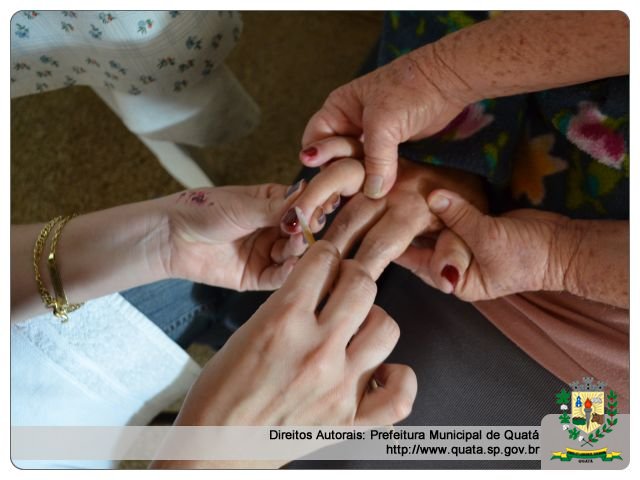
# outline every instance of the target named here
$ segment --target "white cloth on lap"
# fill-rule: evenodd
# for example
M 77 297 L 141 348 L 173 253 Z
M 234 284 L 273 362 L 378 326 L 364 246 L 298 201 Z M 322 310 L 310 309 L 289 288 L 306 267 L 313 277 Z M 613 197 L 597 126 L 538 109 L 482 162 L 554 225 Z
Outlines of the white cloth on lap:
M 71 314 L 68 322 L 62 323 L 50 313 L 11 325 L 11 422 L 13 426 L 100 426 L 145 425 L 159 413 L 178 400 L 186 393 L 199 374 L 200 368 L 186 353 L 145 316 L 117 293 L 88 302 L 79 310 Z M 22 467 L 53 468 L 57 467 L 112 468 L 115 462 L 16 462 Z

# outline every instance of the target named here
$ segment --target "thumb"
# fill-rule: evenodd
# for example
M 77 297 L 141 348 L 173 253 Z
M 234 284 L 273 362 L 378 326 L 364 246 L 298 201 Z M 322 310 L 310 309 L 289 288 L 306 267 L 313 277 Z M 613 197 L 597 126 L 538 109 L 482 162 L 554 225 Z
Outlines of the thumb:
M 387 194 L 396 181 L 398 157 L 398 145 L 401 140 L 384 121 L 384 116 L 373 114 L 364 117 L 363 122 L 366 179 L 364 186 L 364 193 L 367 197 L 375 199 L 380 198 Z
M 242 224 L 251 229 L 255 229 L 274 226 L 278 226 L 282 216 L 291 204 L 298 198 L 299 194 L 303 191 L 305 184 L 304 180 L 301 180 L 290 186 L 275 184 L 265 184 L 246 188 L 254 189 L 249 194 L 242 199 Z
M 431 287 L 439 288 L 431 274 L 430 263 L 434 252 L 433 248 L 419 248 L 411 244 L 399 257 L 394 260 L 396 264 L 407 269 Z
M 435 190 L 429 196 L 427 202 L 430 210 L 439 217 L 444 224 L 463 239 L 468 245 L 475 237 L 480 223 L 485 216 L 478 209 L 459 195 L 447 190 Z
M 463 284 L 466 272 L 470 265 L 472 258 L 472 253 L 461 238 L 450 229 L 445 229 L 439 234 L 433 255 L 430 262 L 430 273 L 437 287 L 444 293 L 460 293 L 456 289 L 459 282 Z

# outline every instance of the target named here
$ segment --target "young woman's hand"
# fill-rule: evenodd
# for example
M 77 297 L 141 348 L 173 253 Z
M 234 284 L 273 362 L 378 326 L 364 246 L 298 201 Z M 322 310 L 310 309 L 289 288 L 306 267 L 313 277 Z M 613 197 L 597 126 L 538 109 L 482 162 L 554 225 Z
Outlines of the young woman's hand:
M 301 191 L 301 183 L 291 187 L 275 184 L 264 184 L 253 186 L 235 186 L 208 188 L 182 192 L 163 199 L 167 203 L 168 219 L 167 253 L 165 264 L 169 276 L 240 290 L 272 290 L 280 287 L 292 269 L 297 259 L 305 248 L 300 234 L 289 237 L 283 235 L 278 227 L 280 218 Z
M 376 293 L 376 284 L 358 262 L 351 260 L 341 261 L 337 250 L 329 242 L 319 241 L 301 259 L 287 280 L 231 338 L 206 366 L 187 397 L 175 425 L 386 425 L 396 423 L 409 415 L 416 393 L 415 373 L 408 366 L 383 363 L 398 341 L 400 331 L 395 321 L 373 303 Z M 370 389 L 371 378 L 378 382 L 379 388 Z

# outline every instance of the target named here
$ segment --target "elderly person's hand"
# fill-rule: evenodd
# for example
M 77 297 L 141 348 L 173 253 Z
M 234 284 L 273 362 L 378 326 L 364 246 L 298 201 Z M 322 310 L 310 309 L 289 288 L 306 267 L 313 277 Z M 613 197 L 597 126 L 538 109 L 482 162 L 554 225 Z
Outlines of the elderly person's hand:
M 446 225 L 433 248 L 410 247 L 395 262 L 410 270 L 430 285 L 468 301 L 486 300 L 524 291 L 566 291 L 586 298 L 622 308 L 629 308 L 629 227 L 627 221 L 590 221 L 572 220 L 558 214 L 531 209 L 514 210 L 498 217 L 484 214 L 456 193 L 444 190 L 433 191 L 428 200 L 429 207 Z
M 363 136 L 365 166 L 367 174 L 363 192 L 371 198 L 379 198 L 387 194 L 396 181 L 398 156 L 397 148 L 399 143 L 409 140 L 420 139 L 436 133 L 442 129 L 463 110 L 468 102 L 455 87 L 459 82 L 447 69 L 443 69 L 429 49 L 416 51 L 401 57 L 389 64 L 334 90 L 328 97 L 323 106 L 310 120 L 303 134 L 301 160 L 306 166 L 319 166 L 327 160 L 326 156 L 318 155 L 317 141 L 333 136 L 346 135 L 357 137 Z
M 265 184 L 253 186 L 230 186 L 210 188 L 182 192 L 167 198 L 168 250 L 165 263 L 170 277 L 177 277 L 238 290 L 272 290 L 280 287 L 305 248 L 300 234 L 288 239 L 281 234 L 278 225 L 282 215 L 300 192 L 300 184 L 292 187 L 275 184 Z
M 316 232 L 325 227 L 325 216 L 337 209 L 341 197 L 351 197 L 332 223 L 323 238 L 330 241 L 346 256 L 360 240 L 359 246 L 354 258 L 363 264 L 375 280 L 389 264 L 402 254 L 417 236 L 436 234 L 443 226 L 439 218 L 430 211 L 426 202 L 427 196 L 436 188 L 447 188 L 460 192 L 482 210 L 486 210 L 486 200 L 480 177 L 454 169 L 417 164 L 401 159 L 398 180 L 388 195 L 381 199 L 371 199 L 358 192 L 364 179 L 364 170 L 361 162 L 353 158 L 343 158 L 331 163 L 313 178 L 291 205 L 299 207 L 309 219 L 311 229 Z M 319 157 L 324 158 L 359 157 L 362 151 L 360 143 L 346 137 L 332 137 L 316 144 Z M 295 217 L 292 207 L 283 218 L 282 227 L 285 232 L 297 233 L 300 227 L 290 228 L 289 217 Z
M 398 156 L 397 144 L 409 140 L 420 139 L 440 131 L 468 105 L 481 100 L 582 83 L 594 79 L 627 74 L 629 70 L 629 21 L 623 12 L 513 12 L 500 15 L 455 32 L 411 52 L 380 68 L 333 91 L 320 109 L 310 120 L 303 135 L 301 159 L 307 166 L 317 166 L 323 163 L 312 144 L 327 137 L 345 135 L 363 139 L 367 179 L 363 193 L 372 198 L 378 198 L 388 193 L 395 182 Z

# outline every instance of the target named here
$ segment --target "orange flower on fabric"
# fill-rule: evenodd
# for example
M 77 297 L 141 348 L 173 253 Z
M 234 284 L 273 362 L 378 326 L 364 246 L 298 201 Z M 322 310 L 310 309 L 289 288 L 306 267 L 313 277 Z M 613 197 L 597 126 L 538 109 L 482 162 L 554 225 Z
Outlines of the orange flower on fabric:
M 554 145 L 554 137 L 551 133 L 532 138 L 522 144 L 515 161 L 511 185 L 513 197 L 518 198 L 523 195 L 527 196 L 531 204 L 540 206 L 545 196 L 544 178 L 567 169 L 569 164 L 563 159 L 548 154 Z

